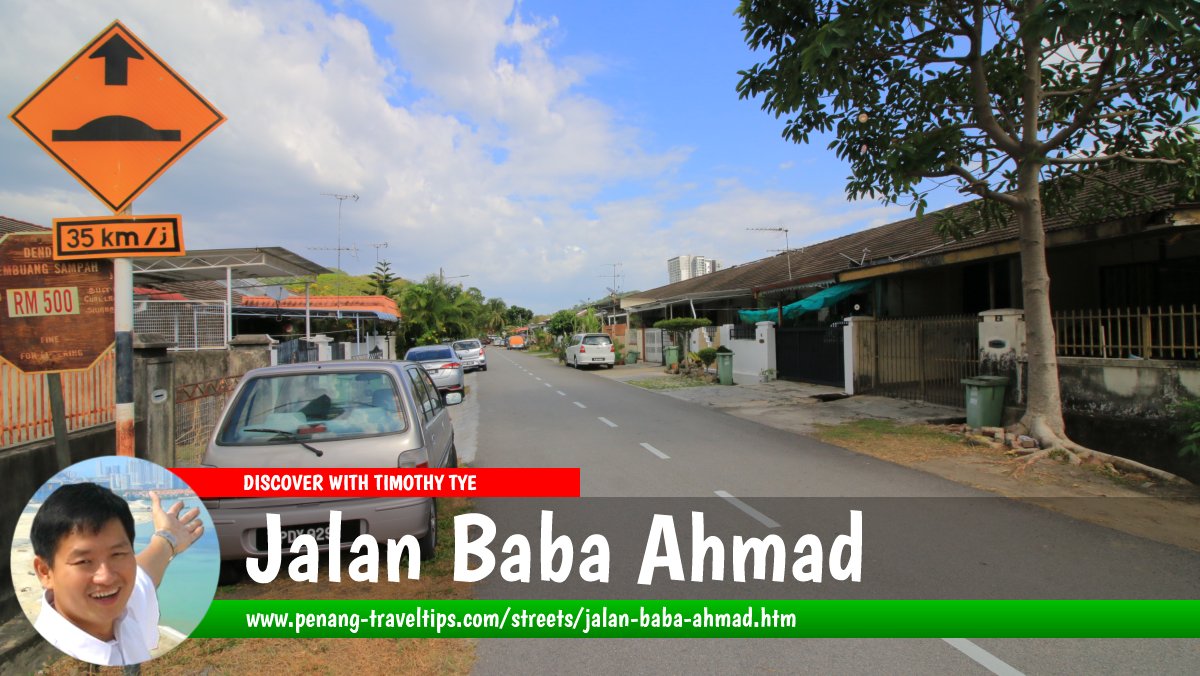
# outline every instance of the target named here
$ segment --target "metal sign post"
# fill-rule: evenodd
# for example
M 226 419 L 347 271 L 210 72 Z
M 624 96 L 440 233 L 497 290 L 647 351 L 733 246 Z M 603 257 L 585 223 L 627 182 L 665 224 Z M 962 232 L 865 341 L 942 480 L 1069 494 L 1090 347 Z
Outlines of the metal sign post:
M 79 263 L 64 263 L 55 265 L 98 265 L 96 258 L 113 258 L 110 287 L 114 334 L 116 349 L 116 443 L 118 455 L 135 456 L 134 439 L 132 268 L 131 255 L 180 255 L 184 254 L 178 215 L 136 219 L 131 215 L 133 201 L 170 166 L 227 119 L 119 21 L 114 21 L 57 71 L 10 114 L 9 118 L 118 217 L 55 220 L 53 251 L 55 260 L 90 259 Z M 67 287 L 46 290 L 50 315 L 72 298 Z M 9 313 L 41 302 L 23 292 L 7 300 Z M 52 340 L 71 331 L 41 335 Z

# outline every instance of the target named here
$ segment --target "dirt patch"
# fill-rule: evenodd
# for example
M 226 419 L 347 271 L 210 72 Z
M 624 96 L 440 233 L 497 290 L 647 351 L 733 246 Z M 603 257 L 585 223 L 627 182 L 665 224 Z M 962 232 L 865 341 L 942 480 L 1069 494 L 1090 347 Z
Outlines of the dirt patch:
M 834 425 L 815 425 L 815 434 L 823 441 L 894 463 L 931 473 L 956 482 L 1037 505 L 1086 521 L 1142 537 L 1200 552 L 1200 489 L 1194 486 L 1163 485 L 1140 475 L 1123 473 L 1102 465 L 1073 466 L 1059 461 L 1042 461 L 1022 470 L 1021 459 L 1008 451 L 961 434 L 957 425 L 904 424 L 889 420 L 865 419 Z

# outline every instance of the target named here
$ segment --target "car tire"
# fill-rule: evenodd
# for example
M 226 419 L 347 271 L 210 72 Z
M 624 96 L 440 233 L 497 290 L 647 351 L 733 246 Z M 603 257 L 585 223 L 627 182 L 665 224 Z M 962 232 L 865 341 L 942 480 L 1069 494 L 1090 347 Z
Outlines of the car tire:
M 456 448 L 453 444 L 450 450 L 448 456 L 446 467 L 450 469 L 458 468 L 458 460 Z
M 614 368 L 614 364 L 607 364 L 604 366 L 608 369 L 610 369 Z
M 218 585 L 230 585 L 239 583 L 242 579 L 245 569 L 245 561 L 222 561 L 219 568 Z
M 418 543 L 420 550 L 420 559 L 423 561 L 429 561 L 436 557 L 437 535 L 437 499 L 432 497 L 430 506 L 429 527 L 428 533 L 424 536 L 418 539 Z
M 486 372 L 488 370 L 486 365 L 481 368 L 482 371 Z

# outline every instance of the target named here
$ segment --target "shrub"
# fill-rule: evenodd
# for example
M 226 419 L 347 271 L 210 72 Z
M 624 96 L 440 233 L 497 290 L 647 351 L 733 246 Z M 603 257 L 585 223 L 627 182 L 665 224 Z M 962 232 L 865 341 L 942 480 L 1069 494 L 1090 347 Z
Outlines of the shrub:
M 717 348 L 703 348 L 697 352 L 697 356 L 706 368 L 711 366 L 715 360 L 718 352 Z
M 1200 399 L 1180 400 L 1169 408 L 1173 419 L 1173 426 L 1181 438 L 1182 444 L 1179 450 L 1179 455 L 1184 458 L 1192 457 L 1200 460 Z

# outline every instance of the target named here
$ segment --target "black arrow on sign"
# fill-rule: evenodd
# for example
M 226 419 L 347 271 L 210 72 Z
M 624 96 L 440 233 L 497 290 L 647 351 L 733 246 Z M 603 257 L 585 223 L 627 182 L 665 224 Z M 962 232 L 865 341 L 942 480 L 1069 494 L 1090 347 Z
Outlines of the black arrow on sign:
M 105 59 L 105 85 L 126 86 L 128 77 L 127 59 L 132 58 L 142 60 L 144 57 L 118 34 L 113 36 L 90 55 L 91 59 L 101 58 Z

